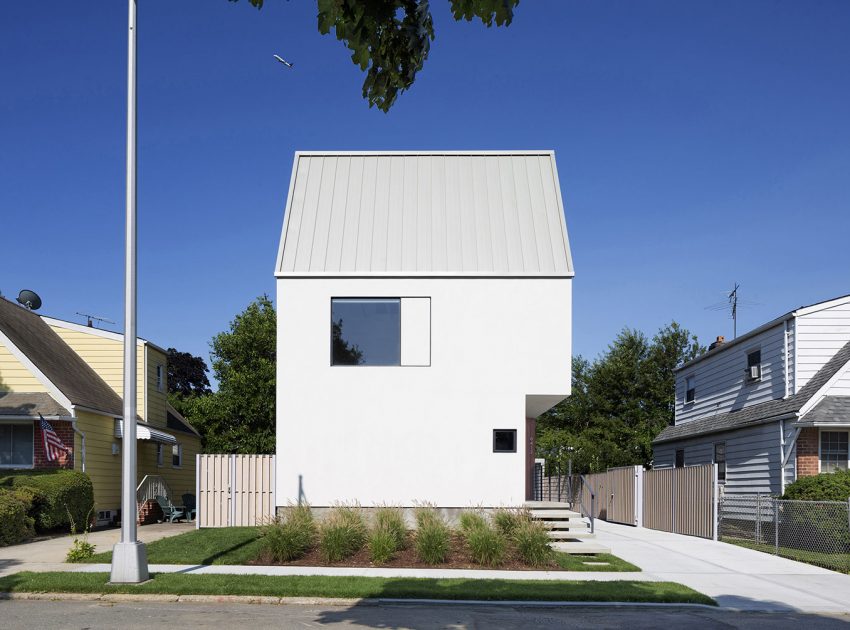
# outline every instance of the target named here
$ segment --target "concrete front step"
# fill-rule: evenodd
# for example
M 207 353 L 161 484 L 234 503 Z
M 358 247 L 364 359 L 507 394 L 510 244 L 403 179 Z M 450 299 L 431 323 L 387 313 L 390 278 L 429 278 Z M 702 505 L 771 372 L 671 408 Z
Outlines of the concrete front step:
M 555 520 L 551 521 L 547 520 L 536 520 L 549 530 L 582 530 L 587 529 L 587 525 L 584 521 L 574 520 Z
M 581 531 L 581 530 L 576 531 L 570 530 L 552 530 L 547 533 L 551 539 L 559 540 L 578 539 L 587 539 L 594 538 L 596 535 L 588 530 Z
M 547 501 L 527 501 L 522 505 L 529 509 L 570 509 L 570 504 L 565 502 Z
M 550 547 L 556 551 L 572 554 L 587 554 L 610 553 L 610 548 L 604 546 L 594 542 L 551 542 Z
M 535 519 L 545 520 L 554 519 L 582 518 L 580 513 L 565 509 L 531 509 L 531 518 Z

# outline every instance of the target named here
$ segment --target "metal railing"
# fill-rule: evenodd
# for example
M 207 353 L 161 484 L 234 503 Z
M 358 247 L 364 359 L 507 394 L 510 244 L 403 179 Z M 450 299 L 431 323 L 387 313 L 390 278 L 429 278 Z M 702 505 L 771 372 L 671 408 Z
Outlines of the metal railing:
M 590 522 L 590 532 L 594 534 L 595 530 L 596 498 L 596 495 L 591 485 L 589 484 L 584 475 L 578 475 L 582 488 L 581 492 L 579 494 L 579 501 L 580 513 L 584 516 L 588 517 Z M 585 505 L 585 488 L 589 494 L 590 504 L 590 510 L 588 511 Z M 575 508 L 575 503 L 571 501 L 571 506 Z M 572 488 L 572 483 L 569 484 Z
M 764 495 L 738 495 L 726 494 L 719 503 L 719 535 L 721 540 L 837 571 L 850 571 L 850 502 L 783 500 Z
M 155 500 L 156 496 L 160 496 L 171 497 L 171 490 L 164 478 L 159 475 L 146 475 L 137 487 L 136 494 L 137 504 L 141 505 L 147 500 Z

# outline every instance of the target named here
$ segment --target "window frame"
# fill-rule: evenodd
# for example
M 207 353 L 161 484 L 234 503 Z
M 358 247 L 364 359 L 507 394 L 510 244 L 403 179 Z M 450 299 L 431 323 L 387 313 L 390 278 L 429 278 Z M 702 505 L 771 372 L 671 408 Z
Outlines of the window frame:
M 156 374 L 156 390 L 159 392 L 163 392 L 165 388 L 164 386 L 165 380 L 165 370 L 163 364 L 157 363 L 155 368 Z
M 177 469 L 183 469 L 183 447 L 182 443 L 177 443 L 172 445 L 172 468 Z M 175 464 L 173 458 L 177 457 L 179 463 Z M 177 454 L 175 455 L 174 451 L 175 447 L 177 450 Z
M 500 454 L 509 453 L 517 453 L 518 439 L 517 429 L 493 429 L 492 436 L 492 452 Z M 504 433 L 513 433 L 513 450 L 497 449 L 497 433 Z
M 756 347 L 753 347 L 745 351 L 746 368 L 745 369 L 745 378 L 744 380 L 746 384 L 751 384 L 761 382 L 763 375 L 763 365 L 760 346 Z M 750 357 L 758 353 L 758 362 L 751 365 L 758 366 L 758 377 L 751 377 L 751 368 Z
M 696 375 L 692 374 L 685 377 L 685 386 L 684 405 L 690 405 L 695 403 L 695 393 L 696 391 L 695 376 Z
M 156 464 L 158 468 L 164 467 L 164 445 L 158 441 L 156 444 Z
M 674 463 L 673 468 L 685 468 L 685 448 L 680 449 L 675 449 L 674 454 Z M 681 466 L 679 463 L 680 458 L 678 457 L 681 452 Z
M 727 462 L 728 462 L 726 450 L 726 441 L 721 441 L 713 443 L 713 462 L 717 467 L 717 479 L 719 483 L 721 482 L 725 483 L 727 479 Z M 722 461 L 718 461 L 718 447 L 722 445 Z
M 3 422 L 3 426 L 18 426 L 22 427 L 29 426 L 32 433 L 30 460 L 29 465 L 25 464 L 0 464 L 0 469 L 5 470 L 23 470 L 34 469 L 35 465 L 35 451 L 36 437 L 35 433 L 34 422 L 19 421 L 21 422 Z
M 333 368 L 385 368 L 404 367 L 401 358 L 402 332 L 402 296 L 392 295 L 394 296 L 341 296 L 337 295 L 330 298 L 329 311 L 329 316 L 331 327 L 331 333 L 328 340 L 329 344 L 329 365 Z M 398 363 L 384 364 L 346 364 L 334 362 L 333 341 L 333 325 L 334 321 L 333 312 L 334 301 L 356 301 L 354 300 L 365 301 L 373 300 L 376 301 L 394 301 L 398 303 L 399 320 L 398 325 L 399 332 L 398 343 L 399 352 L 398 355 Z
M 818 432 L 818 469 L 819 473 L 829 472 L 827 473 L 835 472 L 835 470 L 829 471 L 825 471 L 823 466 L 824 462 L 823 457 L 823 433 L 842 433 L 847 435 L 848 441 L 847 460 L 845 468 L 840 470 L 850 470 L 850 429 L 842 430 L 838 428 L 833 429 L 829 428 L 823 429 L 822 427 Z

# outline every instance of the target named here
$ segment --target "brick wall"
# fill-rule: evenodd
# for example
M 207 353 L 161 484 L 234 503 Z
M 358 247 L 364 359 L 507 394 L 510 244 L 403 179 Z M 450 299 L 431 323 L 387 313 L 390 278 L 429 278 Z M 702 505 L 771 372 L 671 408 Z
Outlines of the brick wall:
M 53 461 L 49 461 L 46 456 L 42 431 L 40 425 L 40 421 L 34 421 L 34 469 L 56 469 L 60 468 L 73 469 L 74 463 L 74 435 L 71 422 L 67 421 L 55 421 L 48 421 L 60 439 L 70 450 L 69 452 L 60 454 L 59 458 Z
M 164 516 L 161 508 L 155 500 L 148 499 L 139 507 L 138 524 L 141 525 L 152 524 L 164 519 Z
M 818 442 L 819 438 L 819 433 L 817 428 L 809 428 L 802 429 L 796 443 L 796 451 L 797 477 L 813 476 L 819 474 L 819 446 Z

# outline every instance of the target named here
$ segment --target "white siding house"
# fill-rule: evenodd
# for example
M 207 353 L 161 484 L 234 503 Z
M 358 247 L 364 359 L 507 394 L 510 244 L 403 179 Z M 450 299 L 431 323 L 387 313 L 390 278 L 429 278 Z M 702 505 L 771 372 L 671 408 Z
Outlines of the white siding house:
M 850 429 L 850 295 L 794 310 L 730 342 L 714 344 L 708 352 L 678 368 L 676 382 L 675 424 L 661 432 L 654 442 L 654 467 L 684 466 L 716 461 L 725 465 L 720 469 L 728 492 L 782 494 L 786 485 L 799 477 L 848 467 L 849 456 L 847 446 Z
M 534 419 L 570 394 L 572 264 L 554 156 L 549 151 L 461 153 L 297 153 L 295 159 L 276 270 L 278 323 L 277 368 L 277 505 L 303 499 L 317 507 L 356 500 L 365 506 L 387 503 L 408 506 L 427 501 L 442 507 L 517 505 L 528 496 L 534 453 Z

